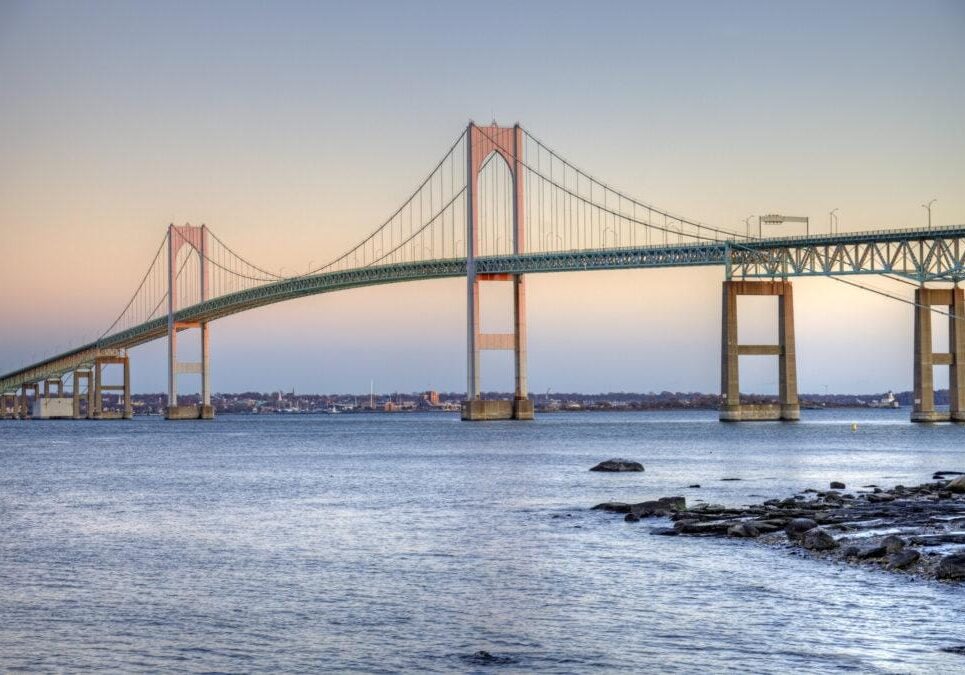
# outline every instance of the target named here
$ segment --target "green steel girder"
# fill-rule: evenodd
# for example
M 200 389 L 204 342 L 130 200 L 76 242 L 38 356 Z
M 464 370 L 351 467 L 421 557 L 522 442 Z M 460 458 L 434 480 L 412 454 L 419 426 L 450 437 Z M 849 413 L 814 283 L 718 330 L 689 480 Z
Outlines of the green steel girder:
M 504 273 L 523 274 L 597 270 L 710 266 L 725 266 L 733 277 L 756 278 L 892 274 L 923 283 L 929 281 L 957 281 L 965 279 L 965 225 L 941 228 L 881 231 L 806 238 L 802 237 L 544 253 L 476 258 L 476 273 Z M 204 322 L 263 306 L 310 295 L 381 284 L 465 276 L 467 262 L 462 258 L 374 266 L 288 279 L 229 294 L 179 310 L 173 318 L 178 322 Z M 0 392 L 14 390 L 21 385 L 63 373 L 90 361 L 98 353 L 129 348 L 167 335 L 168 317 L 162 317 L 114 334 L 0 377 Z

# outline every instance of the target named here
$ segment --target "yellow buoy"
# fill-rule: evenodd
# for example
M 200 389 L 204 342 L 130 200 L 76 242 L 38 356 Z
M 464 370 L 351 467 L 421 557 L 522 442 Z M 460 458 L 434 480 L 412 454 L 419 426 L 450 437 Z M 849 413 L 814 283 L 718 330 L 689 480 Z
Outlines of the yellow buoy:
M 856 423 L 852 423 L 851 428 L 852 431 L 857 431 L 858 427 L 858 424 Z

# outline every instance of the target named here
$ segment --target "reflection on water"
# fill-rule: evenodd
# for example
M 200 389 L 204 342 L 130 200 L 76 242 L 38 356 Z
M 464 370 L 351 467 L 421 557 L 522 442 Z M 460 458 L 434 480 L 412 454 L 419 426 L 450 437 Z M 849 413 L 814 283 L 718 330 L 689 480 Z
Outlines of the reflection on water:
M 640 500 L 673 494 L 736 505 L 841 480 L 851 485 L 923 482 L 936 470 L 965 470 L 965 429 L 951 426 L 919 427 L 907 423 L 907 411 L 806 411 L 804 423 L 720 425 L 711 412 L 542 415 L 535 423 L 465 424 L 443 415 L 276 417 L 227 417 L 211 422 L 1 422 L 0 442 L 0 668 L 222 671 L 306 670 L 543 671 L 627 670 L 749 672 L 844 668 L 900 672 L 961 670 L 965 658 L 940 649 L 965 643 L 965 589 L 798 558 L 748 542 L 648 536 L 649 523 L 631 524 L 586 508 L 604 500 Z M 586 470 L 613 455 L 637 459 L 647 466 L 643 474 L 606 475 Z

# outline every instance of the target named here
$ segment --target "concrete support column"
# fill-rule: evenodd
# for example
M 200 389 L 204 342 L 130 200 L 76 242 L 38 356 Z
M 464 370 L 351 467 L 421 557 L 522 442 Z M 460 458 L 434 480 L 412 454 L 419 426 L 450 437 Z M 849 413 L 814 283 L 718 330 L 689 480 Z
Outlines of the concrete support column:
M 0 393 L 0 419 L 5 420 L 16 416 L 16 393 L 12 394 L 5 392 Z
M 88 417 L 91 419 L 101 419 L 103 414 L 102 385 L 102 363 L 100 359 L 96 359 L 93 368 L 93 407 L 89 409 Z
M 734 282 L 724 281 L 722 289 L 722 337 L 721 360 L 721 397 L 720 420 L 725 421 L 739 421 L 741 417 L 741 410 L 739 380 L 739 363 L 737 321 L 737 287 Z
M 779 340 L 780 353 L 779 358 L 779 396 L 781 407 L 781 419 L 789 421 L 799 420 L 800 416 L 796 372 L 796 355 L 793 306 L 793 290 L 790 282 L 785 282 L 778 300 Z
M 124 356 L 123 361 L 123 419 L 129 420 L 133 418 L 133 414 L 131 394 L 130 377 L 130 360 L 128 356 Z
M 208 323 L 203 321 L 200 325 L 201 337 L 201 374 L 202 386 L 201 390 L 202 398 L 202 406 L 210 407 L 211 403 L 210 388 L 210 367 L 209 363 L 210 353 Z
M 73 419 L 81 419 L 84 417 L 91 418 L 93 411 L 94 392 L 93 387 L 92 374 L 92 370 L 76 370 L 73 374 L 72 388 L 73 404 Z M 87 388 L 86 397 L 86 401 L 87 407 L 85 415 L 82 415 L 81 408 L 81 380 Z
M 965 290 L 956 286 L 953 290 L 952 297 L 952 304 L 949 319 L 949 350 L 952 355 L 949 377 L 950 415 L 951 421 L 958 422 L 965 422 Z
M 915 293 L 914 322 L 914 351 L 913 374 L 914 398 L 910 421 L 927 423 L 952 420 L 965 422 L 965 328 L 965 302 L 962 288 L 931 288 L 919 287 Z M 932 306 L 948 307 L 949 317 L 949 352 L 932 352 Z M 933 369 L 937 365 L 947 365 L 949 369 L 949 412 L 935 410 Z
M 722 297 L 721 399 L 719 420 L 724 421 L 774 420 L 795 421 L 801 417 L 797 390 L 792 285 L 786 281 L 764 281 L 728 280 L 723 282 Z M 778 326 L 779 340 L 777 345 L 740 345 L 738 338 L 737 299 L 741 295 L 778 295 Z M 740 400 L 739 373 L 739 359 L 740 355 L 772 355 L 778 357 L 779 371 L 779 404 L 742 404 Z

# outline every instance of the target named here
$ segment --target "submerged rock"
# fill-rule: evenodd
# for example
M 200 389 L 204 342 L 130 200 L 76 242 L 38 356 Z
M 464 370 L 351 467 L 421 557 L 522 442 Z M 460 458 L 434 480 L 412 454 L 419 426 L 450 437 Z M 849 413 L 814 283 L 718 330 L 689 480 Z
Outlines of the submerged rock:
M 806 532 L 818 526 L 817 522 L 809 518 L 795 518 L 788 523 L 785 530 L 789 538 L 794 539 L 801 539 Z
M 939 563 L 936 571 L 936 575 L 939 579 L 954 580 L 961 580 L 965 579 L 965 553 L 957 553 L 943 557 Z
M 841 490 L 846 488 L 846 484 L 842 482 L 836 481 L 830 481 L 830 488 L 834 490 Z
M 824 530 L 815 528 L 805 532 L 802 541 L 802 546 L 809 550 L 821 551 L 836 548 L 838 544 L 834 537 Z
M 904 569 L 917 562 L 921 556 L 917 550 L 913 549 L 903 549 L 888 556 L 888 560 L 887 569 L 891 570 Z
M 905 548 L 907 542 L 899 536 L 895 535 L 889 535 L 884 538 L 881 543 L 889 554 L 893 554 L 898 552 Z
M 590 469 L 590 471 L 605 472 L 644 472 L 644 467 L 640 462 L 617 458 L 602 461 Z
M 728 536 L 744 538 L 755 538 L 760 535 L 760 531 L 752 523 L 744 522 L 730 526 L 727 532 Z

